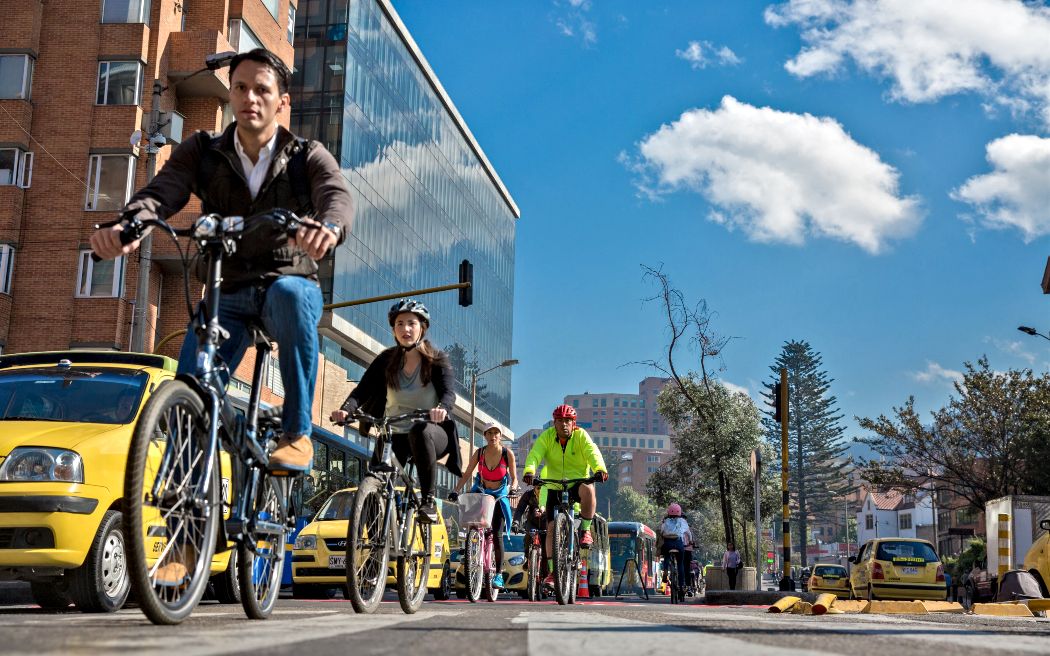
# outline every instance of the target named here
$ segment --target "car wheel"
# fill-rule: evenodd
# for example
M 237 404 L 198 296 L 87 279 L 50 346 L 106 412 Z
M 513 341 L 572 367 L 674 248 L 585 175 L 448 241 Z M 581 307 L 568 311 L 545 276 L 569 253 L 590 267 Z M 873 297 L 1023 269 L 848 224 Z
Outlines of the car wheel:
M 122 528 L 122 516 L 120 512 L 109 510 L 105 514 L 83 565 L 69 572 L 69 593 L 75 606 L 83 612 L 114 612 L 123 607 L 130 591 L 127 556 Z
M 214 576 L 212 581 L 216 598 L 219 603 L 224 604 L 239 604 L 241 599 L 238 570 L 238 550 L 232 548 L 228 565 L 225 571 Z
M 50 582 L 31 582 L 30 587 L 31 595 L 35 603 L 44 609 L 51 610 L 61 610 L 67 608 L 72 602 L 67 591 L 66 581 L 61 580 Z
M 434 600 L 448 600 L 452 594 L 452 587 L 450 563 L 446 561 L 443 566 L 439 586 L 434 590 L 433 594 Z

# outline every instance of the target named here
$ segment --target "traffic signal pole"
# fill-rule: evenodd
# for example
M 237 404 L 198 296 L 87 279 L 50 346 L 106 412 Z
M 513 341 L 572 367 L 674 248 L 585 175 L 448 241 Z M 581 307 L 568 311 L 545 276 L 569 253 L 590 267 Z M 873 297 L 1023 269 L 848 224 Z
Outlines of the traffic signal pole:
M 781 473 L 782 491 L 782 534 L 783 541 L 782 578 L 779 585 L 781 591 L 792 591 L 796 588 L 791 573 L 791 544 L 788 476 L 789 467 L 788 430 L 789 423 L 788 404 L 788 389 L 787 368 L 781 368 L 780 377 L 779 394 L 774 395 L 778 406 L 778 420 L 781 426 L 781 453 L 782 469 Z

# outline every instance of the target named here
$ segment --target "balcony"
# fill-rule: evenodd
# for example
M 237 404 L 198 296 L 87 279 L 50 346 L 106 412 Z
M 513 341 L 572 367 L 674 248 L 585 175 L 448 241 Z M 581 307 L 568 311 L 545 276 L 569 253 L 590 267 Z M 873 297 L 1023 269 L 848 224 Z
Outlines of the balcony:
M 228 101 L 229 93 L 229 77 L 227 69 L 196 73 L 205 66 L 205 56 L 234 49 L 220 31 L 212 30 L 199 30 L 195 31 L 172 33 L 167 46 L 167 75 L 169 83 L 173 85 L 179 97 L 214 97 Z

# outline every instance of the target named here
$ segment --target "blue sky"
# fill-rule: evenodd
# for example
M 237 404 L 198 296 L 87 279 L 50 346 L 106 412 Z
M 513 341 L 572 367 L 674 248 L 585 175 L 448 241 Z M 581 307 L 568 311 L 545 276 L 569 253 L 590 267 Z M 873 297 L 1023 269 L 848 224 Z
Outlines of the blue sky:
M 963 363 L 987 353 L 994 368 L 1050 366 L 1049 343 L 1016 332 L 1020 323 L 1050 329 L 1050 302 L 1039 291 L 1050 228 L 1050 11 L 1043 3 L 1014 0 L 952 0 L 950 15 L 943 0 L 795 0 L 791 2 L 615 0 L 395 0 L 396 8 L 521 208 L 517 237 L 514 333 L 512 427 L 517 433 L 542 424 L 563 395 L 584 392 L 635 392 L 638 380 L 655 372 L 629 363 L 660 358 L 668 338 L 657 306 L 643 301 L 656 290 L 643 280 L 641 265 L 661 266 L 689 300 L 707 299 L 719 333 L 736 338 L 724 352 L 722 379 L 756 393 L 785 339 L 806 339 L 821 353 L 852 436 L 858 433 L 852 418 L 887 412 L 913 394 L 924 411 L 944 404 Z M 680 362 L 695 366 L 695 357 L 683 351 Z

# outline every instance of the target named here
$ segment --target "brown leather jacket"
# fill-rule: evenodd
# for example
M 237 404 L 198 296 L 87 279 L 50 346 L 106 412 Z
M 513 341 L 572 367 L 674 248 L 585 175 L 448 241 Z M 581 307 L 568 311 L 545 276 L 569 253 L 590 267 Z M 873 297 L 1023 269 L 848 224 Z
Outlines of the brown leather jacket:
M 251 198 L 245 174 L 234 144 L 235 122 L 222 133 L 197 132 L 177 147 L 168 161 L 148 184 L 132 197 L 126 209 L 138 213 L 141 218 L 167 218 L 184 207 L 193 193 L 204 201 L 203 213 L 248 217 L 275 208 L 285 208 L 304 216 L 309 208 L 301 207 L 289 178 L 288 164 L 294 150 L 303 146 L 290 131 L 279 127 L 270 169 L 255 199 Z M 319 221 L 337 223 L 342 229 L 342 240 L 350 232 L 352 220 L 352 203 L 346 183 L 333 156 L 318 141 L 307 141 L 306 167 L 314 218 Z M 222 288 L 227 291 L 259 282 L 266 282 L 283 275 L 296 275 L 316 279 L 318 265 L 303 250 L 278 243 L 269 256 L 239 257 L 237 253 L 224 260 Z M 200 179 L 201 163 L 205 148 L 218 152 L 217 163 L 204 181 Z

